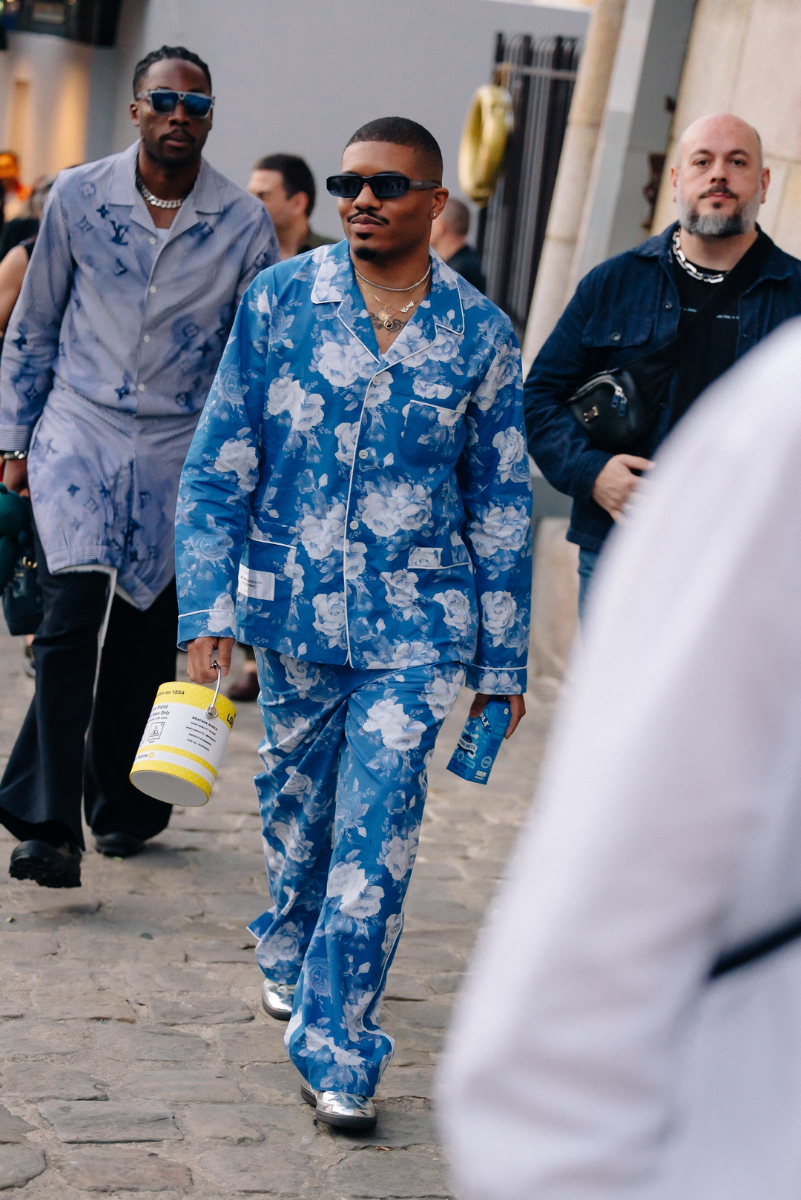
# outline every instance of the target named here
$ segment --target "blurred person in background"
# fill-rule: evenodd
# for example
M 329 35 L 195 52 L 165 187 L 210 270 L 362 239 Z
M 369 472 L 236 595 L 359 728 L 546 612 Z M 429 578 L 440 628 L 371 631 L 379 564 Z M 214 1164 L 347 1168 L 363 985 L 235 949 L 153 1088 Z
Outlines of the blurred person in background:
M 0 260 L 1 262 L 12 248 L 36 236 L 45 202 L 56 177 L 56 175 L 40 176 L 35 182 L 29 198 L 22 213 L 5 224 L 0 235 Z
M 146 56 L 135 68 L 131 117 L 141 136 L 126 152 L 60 173 L 51 193 L 3 349 L 0 377 L 0 442 L 5 458 L 5 482 L 16 491 L 29 485 L 37 530 L 37 557 L 45 611 L 34 641 L 36 692 L 0 784 L 0 820 L 20 842 L 11 855 L 10 875 L 53 887 L 78 887 L 82 846 L 81 798 L 100 853 L 125 857 L 168 824 L 171 808 L 134 790 L 127 777 L 158 686 L 175 673 L 177 609 L 174 575 L 174 509 L 180 470 L 241 297 L 254 275 L 279 257 L 269 214 L 250 196 L 216 171 L 201 156 L 214 116 L 208 65 L 184 47 L 164 47 Z M 105 640 L 97 678 L 98 643 Z
M 304 159 L 296 155 L 277 153 L 262 157 L 254 164 L 247 189 L 264 204 L 272 219 L 279 242 L 281 260 L 304 253 L 321 245 L 333 244 L 337 239 L 314 233 L 309 224 L 316 200 L 316 185 L 311 171 Z
M 486 281 L 479 258 L 475 251 L 468 243 L 470 216 L 469 210 L 463 202 L 450 196 L 444 209 L 432 226 L 431 245 L 450 267 L 458 272 L 482 293 L 486 293 Z
M 16 218 L 5 227 L 0 242 L 0 352 L 11 313 L 19 296 L 35 242 L 41 215 L 46 198 L 57 176 L 45 176 L 36 181 L 30 200 L 30 207 L 35 216 L 30 218 Z M 32 649 L 33 635 L 28 634 L 23 638 L 24 670 L 29 677 L 35 677 L 35 662 Z M 5 238 L 15 225 L 23 225 L 33 231 L 18 239 L 16 230 L 9 244 L 13 247 L 4 253 L 2 248 Z M 27 487 L 23 493 L 29 495 Z
M 264 204 L 273 221 L 279 242 L 281 260 L 305 253 L 321 245 L 333 244 L 336 239 L 315 233 L 310 227 L 309 220 L 316 201 L 316 185 L 311 171 L 304 159 L 295 155 L 277 153 L 260 158 L 254 165 L 247 189 Z M 245 657 L 243 669 L 233 681 L 228 690 L 229 697 L 238 702 L 253 702 L 259 697 L 259 685 L 255 653 L 251 647 L 243 646 Z
M 4 222 L 9 222 L 23 214 L 32 190 L 21 183 L 18 155 L 12 150 L 0 151 L 0 185 L 3 191 L 4 200 L 3 205 L 3 216 Z
M 441 1078 L 441 1113 L 460 1200 L 797 1200 L 801 1193 L 801 871 L 801 636 L 795 603 L 801 591 L 801 321 L 783 328 L 714 386 L 660 452 L 649 491 L 605 553 L 589 602 L 581 657 L 548 751 L 536 802 L 482 936 L 459 1003 Z
M 530 476 L 523 437 L 519 349 L 509 319 L 429 251 L 430 226 L 446 201 L 439 145 L 426 128 L 402 117 L 374 120 L 354 133 L 343 154 L 341 172 L 327 179 L 348 239 L 279 264 L 259 277 L 244 299 L 182 476 L 176 521 L 181 640 L 189 649 L 189 676 L 201 684 L 215 677 L 211 657 L 227 667 L 236 635 L 256 646 L 265 736 L 257 785 L 263 821 L 263 844 L 273 907 L 252 921 L 267 1013 L 288 1023 L 286 1045 L 301 1076 L 301 1094 L 322 1122 L 352 1128 L 374 1126 L 373 1092 L 392 1053 L 392 1040 L 379 1025 L 383 988 L 402 929 L 403 900 L 412 873 L 426 793 L 426 769 L 438 732 L 465 682 L 475 691 L 474 716 L 497 694 L 509 697 L 509 737 L 523 716 L 530 599 Z
M 22 237 L 9 243 L 5 251 L 2 249 L 5 237 L 15 222 L 4 228 L 0 243 L 0 349 L 10 317 L 20 293 L 33 250 L 45 201 L 55 181 L 56 176 L 46 176 L 37 181 L 30 199 L 31 210 L 34 215 L 30 218 L 18 218 L 19 221 L 33 227 Z
M 670 175 L 680 218 L 662 233 L 594 268 L 583 280 L 531 368 L 524 387 L 529 451 L 549 483 L 574 498 L 568 540 L 579 544 L 580 609 L 603 543 L 614 523 L 622 519 L 655 450 L 701 392 L 780 323 L 801 313 L 801 262 L 775 246 L 755 222 L 771 182 L 757 131 L 735 116 L 724 114 L 702 118 L 683 131 Z M 714 294 L 729 273 L 751 254 L 760 262 L 758 277 L 713 320 L 710 329 L 683 351 L 662 396 L 656 425 L 634 453 L 610 453 L 593 445 L 564 402 L 596 373 L 629 365 L 642 356 L 670 344 Z

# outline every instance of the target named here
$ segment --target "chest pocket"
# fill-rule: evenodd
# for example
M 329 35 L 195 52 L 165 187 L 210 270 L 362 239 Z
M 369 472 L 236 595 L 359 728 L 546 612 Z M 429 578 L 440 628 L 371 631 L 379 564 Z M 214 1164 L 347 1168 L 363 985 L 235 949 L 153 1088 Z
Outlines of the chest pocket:
M 401 450 L 404 461 L 414 466 L 433 468 L 454 464 L 458 459 L 465 442 L 465 424 L 464 413 L 468 400 L 461 401 L 457 408 L 448 408 L 411 397 L 403 409 L 405 417 L 401 439 Z
M 593 315 L 587 323 L 582 334 L 582 344 L 587 347 L 600 349 L 605 348 L 611 351 L 628 348 L 642 346 L 649 340 L 653 327 L 653 318 L 639 313 L 618 313 L 600 312 Z

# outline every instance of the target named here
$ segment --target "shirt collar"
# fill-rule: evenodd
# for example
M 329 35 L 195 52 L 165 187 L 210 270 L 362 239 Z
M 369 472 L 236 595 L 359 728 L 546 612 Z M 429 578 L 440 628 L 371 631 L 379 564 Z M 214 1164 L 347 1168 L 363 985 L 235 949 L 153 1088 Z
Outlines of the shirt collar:
M 464 333 L 464 316 L 457 276 L 443 261 L 435 251 L 430 252 L 432 270 L 431 291 L 418 307 L 413 317 L 382 357 L 378 359 L 375 337 L 367 316 L 363 298 L 356 281 L 349 253 L 349 245 L 346 239 L 328 248 L 320 264 L 310 297 L 314 304 L 339 303 L 338 315 L 354 336 L 358 338 L 373 357 L 389 366 L 418 351 L 436 340 L 438 327 L 456 334 Z
M 140 142 L 137 141 L 117 156 L 111 181 L 108 203 L 135 207 L 137 199 L 141 199 L 135 185 L 136 167 Z M 193 188 L 182 209 L 190 203 L 195 213 L 217 213 L 223 210 L 224 204 L 216 173 L 205 160 L 201 159 L 200 169 Z

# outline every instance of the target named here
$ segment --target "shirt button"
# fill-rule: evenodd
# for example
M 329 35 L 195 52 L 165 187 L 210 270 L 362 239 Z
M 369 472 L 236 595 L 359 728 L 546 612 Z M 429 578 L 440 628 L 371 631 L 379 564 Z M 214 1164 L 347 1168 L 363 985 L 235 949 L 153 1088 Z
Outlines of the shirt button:
M 350 522 L 350 528 L 353 530 L 357 530 L 359 527 L 359 522 L 356 520 L 354 520 Z
M 138 386 L 138 388 L 139 392 L 143 392 L 145 390 L 145 386 L 142 382 Z
M 363 449 L 359 451 L 359 457 L 362 459 L 366 459 L 368 456 L 368 451 L 365 449 Z
M 619 332 L 615 332 L 611 334 L 611 342 L 620 342 L 621 338 L 621 334 Z
M 665 310 L 670 311 L 671 311 L 673 307 L 673 303 L 670 301 L 666 301 L 664 305 Z
M 156 292 L 156 290 L 157 290 L 155 285 L 151 285 L 149 288 L 149 292 L 152 294 Z
M 149 241 L 151 245 L 155 245 L 157 242 L 157 238 L 150 236 Z
M 145 334 L 143 338 L 144 343 L 149 343 L 151 339 L 150 335 L 146 334 Z

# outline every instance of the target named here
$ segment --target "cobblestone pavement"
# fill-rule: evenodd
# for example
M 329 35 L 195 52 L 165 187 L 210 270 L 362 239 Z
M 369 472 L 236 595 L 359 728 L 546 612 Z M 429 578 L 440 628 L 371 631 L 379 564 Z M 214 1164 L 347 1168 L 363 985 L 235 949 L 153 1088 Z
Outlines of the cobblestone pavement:
M 516 737 L 502 750 L 489 788 L 465 783 L 444 770 L 470 703 L 465 691 L 439 738 L 417 862 L 406 906 L 406 928 L 386 992 L 383 1018 L 397 1045 L 378 1094 L 379 1121 L 376 1133 L 360 1138 L 318 1126 L 298 1093 L 299 1076 L 285 1057 L 282 1026 L 260 1011 L 260 979 L 245 924 L 268 905 L 253 782 L 260 723 L 255 705 L 241 705 L 215 793 L 207 807 L 176 810 L 170 827 L 133 860 L 109 860 L 87 852 L 81 891 L 54 891 L 8 880 L 6 862 L 14 842 L 1 830 L 0 850 L 0 1188 L 30 1200 L 70 1200 L 103 1192 L 121 1197 L 210 1200 L 231 1195 L 353 1200 L 357 1198 L 448 1197 L 448 1175 L 432 1112 L 432 1077 L 451 1006 L 481 919 L 527 805 L 551 709 L 547 696 L 528 695 L 529 715 Z M 4 764 L 34 685 L 22 673 L 21 641 L 0 636 L 0 768 Z

